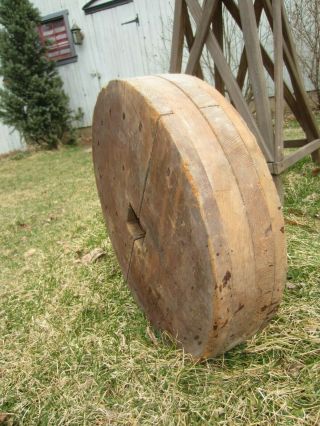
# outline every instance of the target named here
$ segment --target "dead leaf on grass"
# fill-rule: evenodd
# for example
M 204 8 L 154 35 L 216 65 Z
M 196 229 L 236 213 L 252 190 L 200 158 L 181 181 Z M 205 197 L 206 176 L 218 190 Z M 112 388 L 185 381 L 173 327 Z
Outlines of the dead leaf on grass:
M 217 416 L 221 416 L 225 413 L 225 409 L 222 407 L 220 407 L 216 409 L 212 412 Z
M 316 168 L 312 170 L 312 176 L 316 177 L 317 176 L 320 174 L 320 168 Z
M 313 193 L 309 195 L 302 200 L 304 201 L 316 201 L 320 199 L 320 194 L 318 193 Z
M 34 248 L 29 249 L 28 251 L 24 253 L 24 256 L 25 258 L 33 256 L 36 252 L 36 249 Z
M 27 223 L 17 222 L 17 225 L 21 228 L 25 229 L 30 228 L 30 225 L 26 224 Z
M 286 218 L 285 219 L 285 223 L 291 225 L 295 225 L 297 226 L 302 225 L 300 223 L 295 220 L 290 219 Z
M 286 285 L 286 288 L 294 290 L 292 289 L 296 289 L 297 286 L 295 285 L 297 284 L 291 283 L 288 282 Z
M 106 254 L 102 248 L 95 248 L 95 249 L 85 255 L 81 258 L 81 263 L 84 264 L 88 264 L 96 262 L 97 260 L 106 255 Z
M 10 426 L 14 424 L 14 421 L 13 414 L 9 413 L 0 413 L 0 425 L 5 425 Z
M 49 223 L 53 221 L 57 220 L 57 217 L 52 215 L 50 215 L 46 220 L 46 221 L 44 222 Z
M 158 341 L 154 333 L 150 327 L 148 326 L 147 325 L 146 331 L 148 336 L 151 340 L 155 346 L 158 346 Z

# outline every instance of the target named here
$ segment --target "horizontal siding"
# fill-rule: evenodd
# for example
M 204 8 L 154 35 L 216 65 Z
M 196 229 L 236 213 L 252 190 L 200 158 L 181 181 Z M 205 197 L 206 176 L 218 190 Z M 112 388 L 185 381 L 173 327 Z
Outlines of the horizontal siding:
M 165 72 L 168 70 L 170 48 L 168 44 L 170 37 L 173 15 L 173 0 L 138 0 L 119 6 L 88 15 L 84 14 L 82 7 L 86 3 L 82 0 L 34 0 L 33 2 L 41 12 L 42 16 L 62 10 L 68 10 L 70 27 L 75 23 L 81 28 L 85 38 L 82 46 L 75 46 L 78 57 L 78 62 L 58 67 L 59 72 L 63 80 L 65 89 L 70 99 L 70 104 L 73 109 L 81 108 L 84 113 L 83 127 L 91 125 L 94 106 L 100 89 L 112 79 Z M 122 24 L 135 18 L 137 13 L 139 17 L 140 25 L 138 26 L 134 23 L 126 25 Z M 166 44 L 164 48 L 164 40 L 166 40 Z
M 75 46 L 78 58 L 77 62 L 57 67 L 64 84 L 64 88 L 70 99 L 70 105 L 73 110 L 82 109 L 84 116 L 81 126 L 91 126 L 92 118 L 95 103 L 100 89 L 112 79 L 167 72 L 169 62 L 170 38 L 174 0 L 135 0 L 130 3 L 89 15 L 85 15 L 82 9 L 85 0 L 33 0 L 34 5 L 39 9 L 42 16 L 65 10 L 69 10 L 69 20 L 70 28 L 75 23 L 81 28 L 85 37 L 82 46 Z M 6 152 L 14 148 L 22 147 L 20 140 L 16 133 L 12 134 L 5 126 L 0 125 L 0 152 Z M 140 25 L 133 24 L 121 25 L 125 22 L 135 18 L 138 13 Z
M 25 148 L 25 146 L 21 140 L 21 139 L 18 132 L 14 131 L 8 127 L 4 125 L 0 124 L 0 155 L 8 153 L 13 151 L 20 150 Z

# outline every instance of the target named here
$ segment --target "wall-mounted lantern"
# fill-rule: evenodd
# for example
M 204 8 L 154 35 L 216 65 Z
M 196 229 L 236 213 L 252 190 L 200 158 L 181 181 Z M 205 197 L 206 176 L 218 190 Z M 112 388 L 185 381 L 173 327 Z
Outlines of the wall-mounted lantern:
M 84 37 L 84 36 L 81 30 L 77 24 L 74 24 L 71 29 L 72 36 L 74 44 L 77 45 L 82 45 Z

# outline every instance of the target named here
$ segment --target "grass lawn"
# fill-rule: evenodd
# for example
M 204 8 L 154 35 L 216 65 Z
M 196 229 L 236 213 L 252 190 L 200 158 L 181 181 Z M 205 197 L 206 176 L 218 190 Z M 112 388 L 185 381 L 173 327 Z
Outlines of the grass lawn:
M 201 364 L 196 364 L 159 333 L 154 333 L 133 300 L 122 277 L 104 226 L 93 175 L 91 155 L 81 147 L 51 152 L 41 152 L 30 155 L 21 154 L 0 160 L 0 411 L 0 423 L 32 425 L 257 425 L 320 425 L 320 175 L 313 176 L 314 165 L 308 160 L 302 161 L 285 175 L 286 198 L 285 209 L 289 259 L 288 284 L 282 305 L 275 319 L 260 335 L 224 355 Z M 107 256 L 94 263 L 82 263 L 83 256 L 98 247 L 102 248 Z

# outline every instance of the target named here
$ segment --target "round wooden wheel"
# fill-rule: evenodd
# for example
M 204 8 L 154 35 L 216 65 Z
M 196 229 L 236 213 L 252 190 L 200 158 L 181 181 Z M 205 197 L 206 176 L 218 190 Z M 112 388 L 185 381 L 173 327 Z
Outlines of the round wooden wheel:
M 145 77 L 112 81 L 101 91 L 95 108 L 93 130 L 93 155 L 97 186 L 110 237 L 123 273 L 138 302 L 153 325 L 172 334 L 186 351 L 198 358 L 210 357 L 222 353 L 247 339 L 267 324 L 277 309 L 283 292 L 286 270 L 286 256 L 284 226 L 280 202 L 265 160 L 253 136 L 239 115 L 226 99 L 208 84 L 194 77 L 179 74 Z

